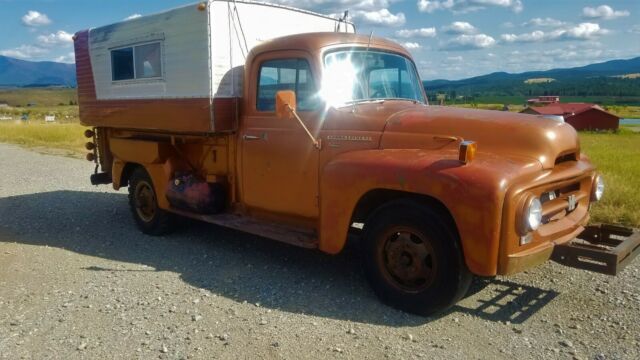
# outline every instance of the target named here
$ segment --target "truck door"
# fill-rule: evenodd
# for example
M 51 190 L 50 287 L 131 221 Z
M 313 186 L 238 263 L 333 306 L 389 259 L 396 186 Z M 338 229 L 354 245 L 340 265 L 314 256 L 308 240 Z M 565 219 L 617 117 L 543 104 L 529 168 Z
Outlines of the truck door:
M 249 77 L 248 101 L 240 130 L 242 199 L 246 207 L 254 214 L 262 212 L 300 217 L 309 219 L 318 217 L 318 169 L 319 151 L 295 119 L 285 120 L 277 118 L 275 114 L 275 95 L 278 90 L 292 90 L 296 92 L 298 113 L 312 133 L 317 134 L 322 113 L 320 103 L 317 99 L 317 87 L 305 52 L 287 52 L 287 56 L 269 53 L 257 57 L 253 63 Z

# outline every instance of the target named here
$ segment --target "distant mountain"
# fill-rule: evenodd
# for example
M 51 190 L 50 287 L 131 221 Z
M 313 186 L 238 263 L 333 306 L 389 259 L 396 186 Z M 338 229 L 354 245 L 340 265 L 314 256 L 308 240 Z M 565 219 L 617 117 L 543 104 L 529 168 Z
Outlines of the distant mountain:
M 21 87 L 28 86 L 76 86 L 76 80 L 75 65 L 45 61 L 41 62 L 36 62 L 21 60 L 4 56 L 0 56 L 0 86 L 17 86 Z
M 486 95 L 518 96 L 543 95 L 544 92 L 555 95 L 579 96 L 594 95 L 619 96 L 640 96 L 640 79 L 629 76 L 623 79 L 622 75 L 640 73 L 640 57 L 626 60 L 614 60 L 575 68 L 555 69 L 544 71 L 534 71 L 515 74 L 500 72 L 455 81 L 443 80 L 424 81 L 424 86 L 430 94 L 441 92 L 471 95 L 479 93 Z

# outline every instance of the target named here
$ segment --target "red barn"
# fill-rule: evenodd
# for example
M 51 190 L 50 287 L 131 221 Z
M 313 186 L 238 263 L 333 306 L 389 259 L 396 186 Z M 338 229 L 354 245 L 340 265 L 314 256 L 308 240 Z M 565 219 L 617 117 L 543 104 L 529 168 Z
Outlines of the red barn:
M 554 103 L 546 106 L 537 107 L 537 106 L 526 107 L 522 112 L 523 113 L 538 115 L 550 115 L 563 116 L 566 122 L 570 124 L 577 130 L 617 130 L 619 126 L 619 117 L 606 111 L 597 105 L 586 103 Z

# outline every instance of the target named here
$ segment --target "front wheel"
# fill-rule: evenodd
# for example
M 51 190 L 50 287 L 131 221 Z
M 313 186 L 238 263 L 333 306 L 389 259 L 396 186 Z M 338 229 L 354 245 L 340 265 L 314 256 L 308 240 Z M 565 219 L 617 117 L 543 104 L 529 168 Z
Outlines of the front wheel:
M 384 303 L 404 311 L 425 316 L 445 310 L 453 305 L 463 297 L 468 290 L 472 277 L 464 262 L 455 229 L 436 211 L 427 206 L 409 201 L 398 201 L 379 208 L 367 222 L 364 229 L 363 250 L 366 275 L 374 291 Z
M 133 172 L 129 180 L 129 204 L 134 220 L 141 231 L 146 234 L 156 236 L 165 234 L 169 232 L 173 229 L 174 219 L 172 214 L 158 207 L 157 196 L 151 179 L 146 170 L 142 167 L 138 167 Z

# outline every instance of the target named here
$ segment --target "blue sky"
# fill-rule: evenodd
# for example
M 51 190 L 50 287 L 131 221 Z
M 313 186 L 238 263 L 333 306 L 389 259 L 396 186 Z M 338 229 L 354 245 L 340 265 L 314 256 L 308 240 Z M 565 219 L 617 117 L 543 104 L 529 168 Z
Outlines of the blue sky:
M 640 56 L 640 0 L 605 0 L 597 1 L 557 0 L 300 0 L 273 0 L 269 1 L 329 14 L 339 14 L 348 9 L 359 32 L 391 38 L 405 45 L 412 52 L 423 79 L 458 79 L 499 71 L 515 72 L 577 66 L 614 59 Z M 143 15 L 194 2 L 181 0 L 111 0 L 107 1 L 77 0 L 0 0 L 0 54 L 30 60 L 48 60 L 73 62 L 71 36 L 75 31 L 116 22 L 133 15 Z

